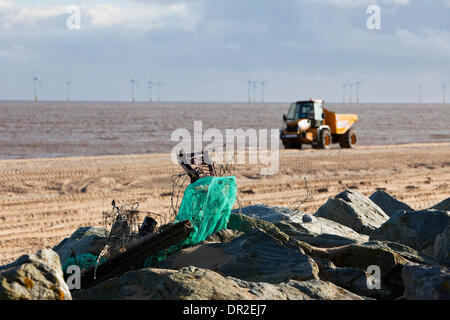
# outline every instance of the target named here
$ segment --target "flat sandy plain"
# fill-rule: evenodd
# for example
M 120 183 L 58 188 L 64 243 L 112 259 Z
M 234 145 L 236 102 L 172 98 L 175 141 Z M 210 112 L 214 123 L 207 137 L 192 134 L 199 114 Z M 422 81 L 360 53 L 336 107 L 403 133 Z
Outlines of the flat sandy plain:
M 5 264 L 25 253 L 30 253 L 44 247 L 52 247 L 79 227 L 102 224 L 102 211 L 110 210 L 112 198 L 122 204 L 140 202 L 140 209 L 164 214 L 168 213 L 170 205 L 171 177 L 182 169 L 171 162 L 168 154 L 143 154 L 68 158 L 28 159 L 17 160 L 11 159 L 0 160 L 0 264 Z M 239 192 L 238 197 L 242 206 L 261 203 L 272 205 L 289 206 L 306 197 L 305 176 L 313 196 L 312 200 L 301 206 L 301 210 L 312 213 L 330 197 L 347 188 L 355 189 L 368 196 L 380 187 L 416 209 L 427 208 L 450 196 L 450 142 L 439 143 L 409 144 L 382 146 L 360 146 L 351 150 L 334 149 L 328 150 L 283 150 L 280 154 L 280 168 L 278 174 L 271 176 L 259 176 L 260 167 L 247 165 L 235 166 L 232 172 L 237 178 Z

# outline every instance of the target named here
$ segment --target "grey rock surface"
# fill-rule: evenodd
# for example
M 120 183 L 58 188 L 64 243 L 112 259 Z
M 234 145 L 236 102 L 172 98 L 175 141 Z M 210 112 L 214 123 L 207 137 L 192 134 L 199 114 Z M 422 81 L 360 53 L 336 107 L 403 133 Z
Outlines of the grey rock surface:
M 389 216 L 378 206 L 368 198 L 356 191 L 352 190 L 345 190 L 335 197 L 328 200 L 325 204 L 321 206 L 315 214 L 315 216 L 335 221 L 336 222 L 348 227 L 361 234 L 369 235 L 374 230 L 378 228 L 389 219 Z
M 59 257 L 55 252 L 49 249 L 43 249 L 33 254 L 21 256 L 18 260 L 10 264 L 0 267 L 0 300 L 71 300 L 72 298 L 68 287 L 64 280 Z
M 450 224 L 450 213 L 448 212 L 435 210 L 423 210 L 419 211 L 398 211 L 385 223 L 379 228 L 371 233 L 370 240 L 378 240 L 396 242 L 410 247 L 418 251 L 421 251 L 434 244 L 435 239 L 437 235 L 443 232 L 446 227 Z

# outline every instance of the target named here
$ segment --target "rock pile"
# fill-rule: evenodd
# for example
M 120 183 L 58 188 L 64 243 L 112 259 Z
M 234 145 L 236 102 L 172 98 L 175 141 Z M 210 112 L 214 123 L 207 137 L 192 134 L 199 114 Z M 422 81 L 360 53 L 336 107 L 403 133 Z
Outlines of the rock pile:
M 95 255 L 101 250 L 105 235 L 105 229 L 95 227 L 81 228 L 51 250 L 47 249 L 32 255 L 22 257 L 12 264 L 0 268 L 0 299 L 114 299 L 286 299 L 304 300 L 319 299 L 331 300 L 410 299 L 450 299 L 449 243 L 450 223 L 449 198 L 429 209 L 416 211 L 383 191 L 378 191 L 368 197 L 352 190 L 345 190 L 325 203 L 312 215 L 282 207 L 272 207 L 264 205 L 251 206 L 234 211 L 231 215 L 227 228 L 214 234 L 198 245 L 180 250 L 160 262 L 153 268 L 145 268 L 128 272 L 118 277 L 107 280 L 87 289 L 70 291 L 64 281 L 61 266 L 72 254 L 72 250 L 79 254 L 89 253 Z

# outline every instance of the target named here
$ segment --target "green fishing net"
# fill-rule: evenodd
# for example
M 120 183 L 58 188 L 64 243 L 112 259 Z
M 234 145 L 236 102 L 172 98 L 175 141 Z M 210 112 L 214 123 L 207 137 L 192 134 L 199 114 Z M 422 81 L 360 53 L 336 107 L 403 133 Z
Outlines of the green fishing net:
M 231 210 L 236 200 L 237 187 L 235 177 L 232 176 L 228 177 L 204 177 L 191 184 L 186 188 L 178 214 L 175 219 L 175 223 L 187 220 L 190 220 L 194 228 L 189 237 L 180 243 L 176 244 L 165 250 L 159 252 L 146 260 L 144 267 L 151 267 L 155 265 L 160 261 L 184 247 L 191 246 L 196 244 L 204 240 L 212 234 L 218 231 L 226 228 L 230 215 Z
M 71 257 L 67 259 L 62 267 L 63 268 L 63 272 L 66 273 L 67 268 L 72 265 L 78 265 L 80 268 L 80 270 L 88 269 L 91 267 L 96 265 L 96 262 L 98 258 L 98 256 L 93 255 L 89 253 L 84 253 L 86 254 L 82 254 L 76 255 L 76 262 L 74 257 Z M 100 258 L 99 264 L 105 263 L 106 259 L 104 258 Z

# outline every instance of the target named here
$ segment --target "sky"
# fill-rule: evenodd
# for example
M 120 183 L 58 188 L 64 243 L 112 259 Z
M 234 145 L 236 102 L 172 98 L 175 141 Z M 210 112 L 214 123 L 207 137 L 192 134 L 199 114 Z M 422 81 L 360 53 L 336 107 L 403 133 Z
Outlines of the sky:
M 38 95 L 41 100 L 65 100 L 67 96 L 67 81 L 74 81 L 70 86 L 70 95 L 73 100 L 94 101 L 123 101 L 131 99 L 131 79 L 135 79 L 138 85 L 135 89 L 136 101 L 149 100 L 149 81 L 161 82 L 161 101 L 248 101 L 248 80 L 258 81 L 255 94 L 257 100 L 261 99 L 261 81 L 267 81 L 264 91 L 265 101 L 284 102 L 312 97 L 337 102 L 343 101 L 343 85 L 360 80 L 360 102 L 418 102 L 420 85 L 423 102 L 441 102 L 443 98 L 442 82 L 450 82 L 450 0 L 153 0 L 111 0 L 107 1 L 87 0 L 54 1 L 46 0 L 0 0 L 0 100 L 33 100 L 33 76 L 39 77 Z M 380 9 L 380 29 L 369 29 L 366 24 L 372 13 L 367 13 L 367 8 L 375 3 Z M 73 11 L 67 11 L 74 6 L 79 9 L 79 28 L 74 28 Z M 152 96 L 157 99 L 157 89 L 153 85 Z M 450 83 L 447 92 L 447 101 L 450 101 Z M 351 94 L 356 100 L 356 86 Z M 347 86 L 346 100 L 349 94 Z

